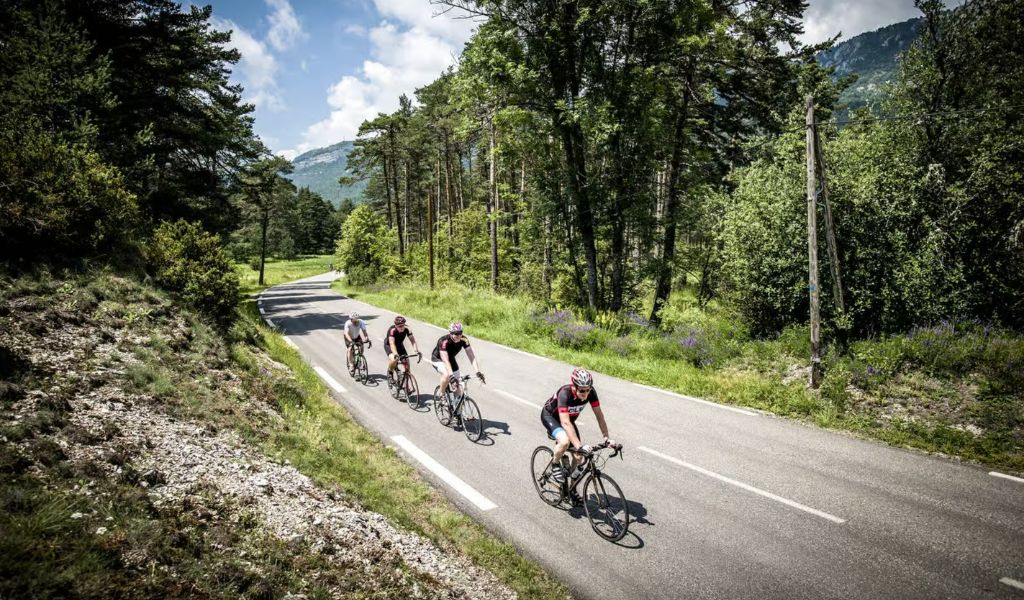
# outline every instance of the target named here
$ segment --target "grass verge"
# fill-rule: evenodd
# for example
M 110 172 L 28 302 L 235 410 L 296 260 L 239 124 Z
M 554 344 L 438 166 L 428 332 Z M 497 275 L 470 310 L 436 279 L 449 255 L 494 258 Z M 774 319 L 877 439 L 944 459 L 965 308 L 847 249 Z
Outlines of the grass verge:
M 245 297 L 268 287 L 324 273 L 330 270 L 335 260 L 333 255 L 313 255 L 291 260 L 268 258 L 264 266 L 264 285 L 259 285 L 259 265 L 257 260 L 254 268 L 251 264 L 236 263 L 236 270 L 240 279 L 240 292 Z
M 675 294 L 667 311 L 670 332 L 654 330 L 637 314 L 597 314 L 584 321 L 569 310 L 546 310 L 524 299 L 457 287 L 430 289 L 408 286 L 350 286 L 339 279 L 334 288 L 351 297 L 442 326 L 453 320 L 462 321 L 471 335 L 639 383 L 816 423 L 820 426 L 851 431 L 895 445 L 947 454 L 1019 473 L 1024 469 L 1024 336 L 975 324 L 951 324 L 915 330 L 904 336 L 858 342 L 842 353 L 833 349 L 825 360 L 827 374 L 820 390 L 809 390 L 806 381 L 810 350 L 806 328 L 795 326 L 773 340 L 751 340 L 737 319 L 718 307 L 701 308 L 687 291 Z
M 248 301 L 242 307 L 243 318 L 259 330 L 259 343 L 273 359 L 289 367 L 294 374 L 300 392 L 281 403 L 286 425 L 283 430 L 275 431 L 265 444 L 268 454 L 287 459 L 300 470 L 322 485 L 339 488 L 369 509 L 381 513 L 397 524 L 424 535 L 443 547 L 456 548 L 468 556 L 477 564 L 489 570 L 523 598 L 565 598 L 568 591 L 535 564 L 521 556 L 514 546 L 499 539 L 453 506 L 446 498 L 419 477 L 415 470 L 375 436 L 356 423 L 346 411 L 332 399 L 317 374 L 282 337 L 263 326 L 254 302 Z M 245 353 L 245 348 L 236 348 L 236 352 Z

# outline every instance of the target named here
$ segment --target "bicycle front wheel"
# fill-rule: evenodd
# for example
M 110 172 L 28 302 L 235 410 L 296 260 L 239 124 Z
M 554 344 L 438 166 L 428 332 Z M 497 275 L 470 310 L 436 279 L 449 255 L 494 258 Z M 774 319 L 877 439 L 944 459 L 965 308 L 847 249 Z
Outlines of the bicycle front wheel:
M 614 480 L 602 473 L 598 473 L 589 477 L 583 486 L 583 500 L 586 513 L 594 531 L 601 537 L 610 541 L 618 541 L 627 533 L 630 519 L 628 504 L 621 490 Z
M 409 372 L 406 377 L 403 393 L 408 407 L 414 410 L 418 410 L 420 402 L 418 384 L 414 376 Z
M 534 450 L 531 460 L 531 476 L 536 490 L 542 501 L 552 506 L 557 506 L 562 500 L 561 485 L 552 479 L 552 465 L 553 451 L 545 446 L 539 446 Z
M 470 441 L 477 442 L 483 437 L 483 422 L 477 403 L 467 396 L 463 400 L 461 410 L 462 423 L 464 432 Z
M 440 387 L 435 387 L 433 398 L 433 409 L 438 420 L 442 425 L 447 427 L 451 422 L 452 415 L 451 412 L 451 407 L 448 401 L 447 396 L 440 393 Z
M 387 373 L 387 383 L 389 390 L 391 396 L 396 399 L 399 397 L 399 387 L 397 381 L 398 375 L 397 370 Z
M 368 381 L 368 369 L 366 359 L 360 354 L 356 359 L 356 380 L 364 384 Z

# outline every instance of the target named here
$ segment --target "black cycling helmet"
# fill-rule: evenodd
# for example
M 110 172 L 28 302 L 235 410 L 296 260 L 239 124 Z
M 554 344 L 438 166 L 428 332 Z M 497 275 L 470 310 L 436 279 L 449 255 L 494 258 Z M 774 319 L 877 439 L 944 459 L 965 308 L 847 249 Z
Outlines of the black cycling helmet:
M 397 315 L 394 320 L 394 324 L 397 325 L 402 325 L 406 323 L 406 319 L 405 317 L 401 315 Z

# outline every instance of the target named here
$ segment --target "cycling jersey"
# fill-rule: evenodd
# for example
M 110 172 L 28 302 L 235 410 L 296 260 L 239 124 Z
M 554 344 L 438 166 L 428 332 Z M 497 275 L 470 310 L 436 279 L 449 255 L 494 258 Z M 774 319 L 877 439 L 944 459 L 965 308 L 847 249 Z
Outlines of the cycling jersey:
M 360 338 L 360 333 L 367 333 L 367 329 L 364 321 L 360 320 L 356 324 L 349 318 L 344 325 L 344 332 L 353 340 Z
M 404 331 L 399 330 L 397 326 L 392 325 L 388 330 L 384 340 L 384 345 L 385 353 L 390 355 L 392 351 L 389 341 L 390 337 L 394 337 L 396 349 L 399 355 L 406 355 L 407 353 L 404 347 L 404 342 L 407 337 L 413 337 L 411 330 L 407 325 Z
M 585 399 L 578 398 L 572 391 L 572 386 L 567 384 L 563 386 L 548 399 L 544 406 L 543 411 L 553 416 L 557 416 L 561 413 L 567 413 L 572 421 L 575 421 L 589 403 L 593 408 L 600 406 L 598 395 L 596 389 L 592 388 L 587 398 Z
M 462 349 L 470 347 L 469 339 L 464 336 L 457 342 L 453 341 L 449 334 L 445 334 L 436 343 L 431 356 L 433 362 L 437 362 L 442 361 L 441 352 L 447 353 L 452 370 L 454 372 L 459 370 L 458 364 L 455 357 Z

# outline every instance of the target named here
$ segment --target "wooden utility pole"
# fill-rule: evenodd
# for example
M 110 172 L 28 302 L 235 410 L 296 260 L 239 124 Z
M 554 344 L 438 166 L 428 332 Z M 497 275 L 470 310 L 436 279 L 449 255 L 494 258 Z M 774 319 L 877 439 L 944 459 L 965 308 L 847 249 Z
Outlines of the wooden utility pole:
M 816 205 L 816 176 L 815 172 L 816 160 L 815 142 L 816 138 L 813 97 L 809 94 L 806 99 L 807 197 L 808 239 L 809 263 L 810 329 L 811 337 L 811 362 L 810 385 L 815 389 L 819 387 L 821 376 L 820 339 L 820 326 L 819 319 L 820 303 L 818 279 Z
M 819 133 L 815 127 L 815 156 L 817 163 L 817 168 L 820 174 L 821 186 L 821 197 L 823 201 L 828 254 L 833 282 L 833 294 L 840 313 L 845 313 L 845 306 L 841 278 L 839 260 L 832 215 L 828 193 L 826 168 L 823 149 L 820 140 Z

